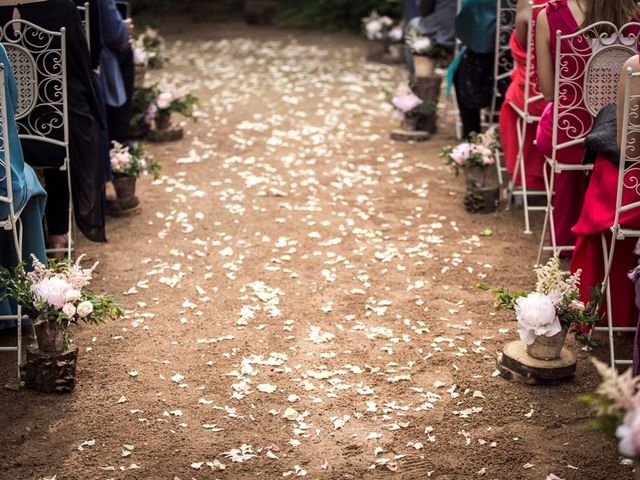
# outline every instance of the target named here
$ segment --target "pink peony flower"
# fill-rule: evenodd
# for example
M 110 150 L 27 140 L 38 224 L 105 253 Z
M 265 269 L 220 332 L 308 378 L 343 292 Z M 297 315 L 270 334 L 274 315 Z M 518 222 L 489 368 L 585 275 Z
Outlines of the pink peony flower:
M 166 91 L 159 94 L 156 100 L 157 107 L 162 110 L 169 108 L 174 99 L 174 95 L 171 91 Z
M 473 150 L 474 146 L 468 143 L 463 143 L 456 146 L 453 150 L 451 154 L 451 160 L 458 165 L 463 165 L 469 158 Z
M 421 99 L 411 92 L 403 95 L 397 96 L 393 98 L 392 103 L 397 109 L 404 113 L 406 113 L 412 110 L 422 103 Z
M 396 42 L 400 42 L 402 40 L 403 34 L 403 29 L 401 25 L 399 25 L 391 29 L 389 33 L 389 37 L 392 41 Z
M 156 39 L 158 36 L 158 30 L 147 26 L 145 31 L 145 35 L 149 38 L 152 39 Z
M 65 280 L 57 276 L 54 276 L 42 279 L 41 281 L 32 285 L 31 291 L 35 301 L 42 301 L 58 309 L 62 309 L 66 302 L 65 298 L 68 291 L 73 290 L 73 286 Z
M 383 25 L 379 20 L 375 19 L 367 22 L 365 26 L 368 40 L 374 40 L 382 38 L 382 31 Z

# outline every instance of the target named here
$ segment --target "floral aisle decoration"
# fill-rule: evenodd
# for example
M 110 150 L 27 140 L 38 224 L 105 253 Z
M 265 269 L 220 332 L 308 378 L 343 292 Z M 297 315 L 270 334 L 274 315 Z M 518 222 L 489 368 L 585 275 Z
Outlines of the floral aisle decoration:
M 445 49 L 432 41 L 430 37 L 419 35 L 415 28 L 411 28 L 407 33 L 405 38 L 406 46 L 413 57 L 414 71 L 416 77 L 435 77 L 435 66 L 438 60 L 443 60 L 449 57 L 449 52 Z
M 440 157 L 444 158 L 445 163 L 451 167 L 457 177 L 460 172 L 460 168 L 464 171 L 467 187 L 471 189 L 476 188 L 482 188 L 485 186 L 488 168 L 496 163 L 495 153 L 497 146 L 497 131 L 495 127 L 492 127 L 482 134 L 472 134 L 470 141 L 462 143 L 454 147 L 450 146 L 444 147 L 440 153 Z
M 114 141 L 110 150 L 110 161 L 113 174 L 113 183 L 117 198 L 121 201 L 126 201 L 130 198 L 135 196 L 135 192 L 136 180 L 143 174 L 152 174 L 155 180 L 159 178 L 161 167 L 158 161 L 153 157 L 147 154 L 146 148 L 143 143 L 138 143 L 131 145 L 123 145 Z
M 88 269 L 81 267 L 82 255 L 74 264 L 67 260 L 50 259 L 46 267 L 35 256 L 31 256 L 33 271 L 26 273 L 24 261 L 11 270 L 0 268 L 0 300 L 11 299 L 22 307 L 23 313 L 32 320 L 36 333 L 39 349 L 44 352 L 61 352 L 69 347 L 68 329 L 69 325 L 81 322 L 92 324 L 104 323 L 108 319 L 117 319 L 125 314 L 115 298 L 109 295 L 99 295 L 88 289 L 98 262 Z
M 403 130 L 413 131 L 419 130 L 421 118 L 434 112 L 436 106 L 419 98 L 407 85 L 402 85 L 395 93 L 391 100 L 394 110 L 395 115 L 401 121 Z
M 165 50 L 165 41 L 159 34 L 158 30 L 147 26 L 143 32 L 139 34 L 133 43 L 134 61 L 136 65 L 143 65 L 150 68 L 161 68 L 165 62 L 164 52 Z
M 363 29 L 367 39 L 372 41 L 376 40 L 380 41 L 387 40 L 394 24 L 394 20 L 387 16 L 380 16 L 377 11 L 373 10 L 367 17 L 362 18 Z
M 594 418 L 586 424 L 587 429 L 600 431 L 618 440 L 618 451 L 622 455 L 635 461 L 635 479 L 640 480 L 640 377 L 633 377 L 632 368 L 621 374 L 616 370 L 597 360 L 592 359 L 601 377 L 602 381 L 594 393 L 580 397 L 580 401 L 591 408 Z
M 515 310 L 520 340 L 527 346 L 527 353 L 532 357 L 543 360 L 552 360 L 558 358 L 565 341 L 567 333 L 572 332 L 583 335 L 589 332 L 600 319 L 601 296 L 597 294 L 598 289 L 594 289 L 591 300 L 586 306 L 579 298 L 579 290 L 581 270 L 569 275 L 562 270 L 559 256 L 555 255 L 543 266 L 534 270 L 537 278 L 535 291 L 529 293 L 500 289 L 496 291 L 496 308 Z
M 198 103 L 198 98 L 192 94 L 188 93 L 181 93 L 174 84 L 169 84 L 161 86 L 157 83 L 150 86 L 136 89 L 134 93 L 133 105 L 134 113 L 132 117 L 132 129 L 139 134 L 153 128 L 160 131 L 168 130 L 171 124 L 171 117 L 174 112 L 190 118 L 194 117 L 194 110 Z

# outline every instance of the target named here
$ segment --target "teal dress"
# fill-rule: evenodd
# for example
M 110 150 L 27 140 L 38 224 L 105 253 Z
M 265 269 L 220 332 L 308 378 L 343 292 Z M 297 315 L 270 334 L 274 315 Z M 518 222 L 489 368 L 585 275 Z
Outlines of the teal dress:
M 8 121 L 9 148 L 11 168 L 11 179 L 14 210 L 20 218 L 23 230 L 23 241 L 22 256 L 29 267 L 31 265 L 30 254 L 35 255 L 41 262 L 46 262 L 45 244 L 43 228 L 43 219 L 47 195 L 43 188 L 40 184 L 32 167 L 25 163 L 15 120 L 16 103 L 18 96 L 16 83 L 6 51 L 0 43 L 0 63 L 4 65 L 6 106 Z M 0 264 L 6 268 L 10 268 L 16 265 L 17 259 L 12 232 L 0 230 Z M 0 195 L 7 195 L 7 185 L 4 180 L 5 174 L 4 152 L 0 152 L 0 189 Z M 0 306 L 0 315 L 8 315 L 16 312 L 8 302 L 2 302 Z M 0 204 L 0 218 L 6 219 L 8 215 L 8 209 L 6 204 Z M 0 322 L 0 329 L 8 326 L 11 322 Z

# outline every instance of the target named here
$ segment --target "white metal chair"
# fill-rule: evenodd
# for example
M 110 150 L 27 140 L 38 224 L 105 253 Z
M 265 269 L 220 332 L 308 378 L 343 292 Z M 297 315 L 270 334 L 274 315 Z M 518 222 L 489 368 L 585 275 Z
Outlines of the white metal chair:
M 46 253 L 63 253 L 71 260 L 73 252 L 73 208 L 70 167 L 67 74 L 66 36 L 64 27 L 59 32 L 47 30 L 23 19 L 16 19 L 10 21 L 0 29 L 0 40 L 4 45 L 12 65 L 18 88 L 18 100 L 16 111 L 16 118 L 19 136 L 23 140 L 46 143 L 62 148 L 64 158 L 59 168 L 66 173 L 69 195 L 69 205 L 68 210 L 69 224 L 68 243 L 65 248 L 48 249 Z
M 546 190 L 529 190 L 527 185 L 524 152 L 528 126 L 539 123 L 540 117 L 530 113 L 531 105 L 543 98 L 539 85 L 533 78 L 534 64 L 533 54 L 535 46 L 535 37 L 534 20 L 545 5 L 535 5 L 530 1 L 529 27 L 527 38 L 527 54 L 525 70 L 525 84 L 523 108 L 509 101 L 509 106 L 518 114 L 518 121 L 515 127 L 518 135 L 518 153 L 515 167 L 507 189 L 507 210 L 511 207 L 514 196 L 522 197 L 525 227 L 524 234 L 532 234 L 530 226 L 530 213 L 537 211 L 547 211 L 545 206 L 529 206 L 529 196 L 546 196 Z M 516 186 L 519 178 L 520 186 Z
M 640 73 L 633 73 L 633 69 L 629 69 L 624 73 L 627 77 L 624 95 L 624 110 L 621 140 L 620 161 L 616 199 L 616 206 L 614 222 L 610 228 L 611 238 L 609 245 L 606 234 L 602 234 L 603 255 L 605 263 L 605 272 L 603 284 L 603 292 L 606 297 L 607 311 L 607 326 L 594 328 L 594 330 L 608 333 L 610 361 L 611 366 L 625 366 L 634 363 L 629 359 L 616 359 L 614 333 L 631 332 L 636 332 L 636 327 L 614 327 L 612 312 L 612 295 L 610 279 L 611 270 L 614 258 L 616 242 L 628 238 L 640 238 L 640 230 L 627 227 L 621 223 L 621 214 L 640 207 L 640 93 L 637 87 L 640 80 Z M 626 191 L 638 200 L 631 201 L 623 195 Z
M 569 35 L 562 35 L 560 31 L 556 32 L 555 83 L 551 157 L 547 159 L 544 175 L 547 194 L 547 205 L 545 209 L 545 216 L 536 264 L 540 264 L 543 252 L 550 251 L 555 254 L 561 251 L 574 251 L 575 245 L 557 245 L 553 208 L 556 176 L 566 172 L 587 172 L 593 170 L 593 165 L 559 163 L 558 154 L 563 150 L 583 143 L 592 126 L 593 119 L 600 109 L 616 100 L 619 79 L 622 68 L 627 59 L 637 53 L 637 37 L 631 33 L 633 28 L 640 27 L 639 23 L 628 23 L 620 29 L 609 22 L 598 22 Z M 584 75 L 582 79 L 568 73 L 575 68 L 584 70 Z M 566 105 L 567 98 L 577 97 L 573 105 Z M 550 233 L 551 245 L 547 246 L 547 229 Z M 558 137 L 560 132 L 566 137 L 565 141 L 560 142 Z M 567 51 L 562 53 L 563 45 Z M 581 118 L 589 118 L 583 122 Z
M 497 6 L 497 11 L 494 71 L 494 80 L 493 95 L 489 112 L 489 124 L 493 124 L 499 111 L 498 110 L 500 99 L 504 96 L 500 86 L 509 78 L 513 70 L 513 59 L 510 47 L 510 38 L 515 25 L 517 10 L 517 0 L 500 0 L 496 2 Z M 503 186 L 503 177 L 506 171 L 503 165 L 502 158 L 502 152 L 498 150 L 496 153 L 496 165 L 499 185 Z
M 78 5 L 77 8 L 81 18 L 81 21 L 89 49 L 91 50 L 91 28 L 90 21 L 91 15 L 90 6 L 89 2 L 86 2 L 82 5 Z
M 21 211 L 16 211 L 13 202 L 12 180 L 11 173 L 11 161 L 8 134 L 8 122 L 5 91 L 5 70 L 6 66 L 0 63 L 0 128 L 1 132 L 0 159 L 0 185 L 5 194 L 0 196 L 0 229 L 10 233 L 14 245 L 16 257 L 19 263 L 22 259 L 22 227 L 20 219 Z M 21 308 L 18 304 L 16 315 L 0 315 L 0 321 L 15 321 L 17 325 L 17 341 L 15 346 L 6 346 L 0 347 L 0 352 L 17 352 L 17 367 L 18 380 L 20 376 L 20 366 L 22 355 L 22 321 L 23 317 Z

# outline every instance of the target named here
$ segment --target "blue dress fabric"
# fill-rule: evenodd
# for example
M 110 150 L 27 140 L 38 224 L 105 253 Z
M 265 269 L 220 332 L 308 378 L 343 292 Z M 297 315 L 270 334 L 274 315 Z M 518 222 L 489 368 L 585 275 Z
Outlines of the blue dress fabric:
M 101 73 L 103 85 L 103 90 L 107 105 L 113 107 L 119 107 L 125 104 L 127 98 L 125 85 L 118 58 L 117 53 L 126 50 L 129 46 L 128 31 L 118 8 L 114 0 L 96 0 L 99 6 L 101 29 L 103 40 L 102 49 L 100 57 Z
M 0 63 L 4 64 L 5 80 L 5 91 L 8 122 L 9 152 L 10 156 L 13 203 L 15 212 L 19 214 L 23 230 L 22 257 L 30 267 L 30 254 L 35 255 L 41 262 L 46 262 L 45 244 L 43 228 L 43 219 L 47 195 L 43 188 L 40 184 L 32 167 L 25 163 L 16 124 L 14 119 L 18 94 L 15 79 L 4 47 L 0 44 Z M 12 233 L 0 230 L 0 264 L 6 268 L 10 268 L 16 265 L 17 261 Z M 8 315 L 16 311 L 8 302 L 2 302 L 0 306 L 0 315 Z M 0 158 L 4 161 L 0 168 L 0 178 L 5 178 L 4 152 L 0 152 Z M 0 205 L 0 218 L 6 218 L 8 214 L 7 205 Z M 0 195 L 7 195 L 7 185 L 3 180 L 0 184 Z M 0 328 L 10 326 L 10 322 L 0 322 Z

